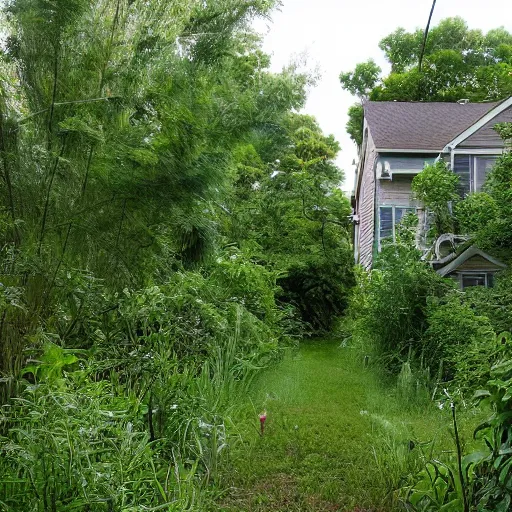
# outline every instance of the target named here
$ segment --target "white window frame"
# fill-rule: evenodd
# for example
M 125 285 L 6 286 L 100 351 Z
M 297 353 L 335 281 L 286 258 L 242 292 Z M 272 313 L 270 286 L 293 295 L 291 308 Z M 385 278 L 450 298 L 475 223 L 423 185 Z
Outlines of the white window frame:
M 381 208 L 392 209 L 392 235 L 393 243 L 396 243 L 396 209 L 402 209 L 411 210 L 410 214 L 411 213 L 417 212 L 417 208 L 414 206 L 390 205 L 380 205 L 378 209 L 378 224 L 377 228 L 378 244 L 378 249 L 380 253 L 382 246 L 382 240 L 388 240 L 387 237 L 383 239 L 381 237 L 381 218 L 380 211 L 381 213 Z
M 482 149 L 464 150 L 460 150 L 455 149 L 451 152 L 451 156 L 450 161 L 452 171 L 454 168 L 454 155 L 469 155 L 470 159 L 470 193 L 474 193 L 478 191 L 475 189 L 476 177 L 476 158 L 481 157 L 495 157 L 496 159 L 504 153 L 503 149 L 499 148 L 480 148 Z
M 471 166 L 470 171 L 470 189 L 471 193 L 481 192 L 481 187 L 478 191 L 476 187 L 477 182 L 476 177 L 477 179 L 477 159 L 482 158 L 491 158 L 496 157 L 495 159 L 496 161 L 499 155 L 489 154 L 472 154 L 470 161 Z

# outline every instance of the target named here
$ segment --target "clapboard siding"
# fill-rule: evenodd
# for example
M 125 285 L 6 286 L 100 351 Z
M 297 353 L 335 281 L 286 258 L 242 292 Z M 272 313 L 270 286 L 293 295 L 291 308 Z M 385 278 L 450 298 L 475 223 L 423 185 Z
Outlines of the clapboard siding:
M 395 177 L 391 180 L 378 180 L 377 195 L 379 206 L 387 205 L 406 206 L 404 207 L 416 206 L 411 189 L 412 177 L 405 177 L 401 178 Z
M 459 266 L 456 271 L 462 271 L 498 271 L 503 269 L 479 255 L 475 255 L 467 260 Z
M 499 114 L 480 129 L 463 141 L 457 146 L 460 148 L 503 148 L 504 146 L 503 142 L 498 133 L 493 128 L 497 123 L 512 122 L 512 107 L 510 107 Z
M 359 226 L 359 240 L 357 241 L 359 248 L 359 262 L 364 268 L 369 269 L 372 264 L 372 258 L 374 239 L 375 213 L 375 168 L 377 153 L 370 133 L 368 133 L 368 139 L 367 150 L 363 172 L 358 204 Z

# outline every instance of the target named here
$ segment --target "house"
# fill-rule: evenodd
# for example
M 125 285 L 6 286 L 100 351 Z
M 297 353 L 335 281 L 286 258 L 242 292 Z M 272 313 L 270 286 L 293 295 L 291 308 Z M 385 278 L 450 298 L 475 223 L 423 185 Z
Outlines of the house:
M 498 272 L 506 268 L 506 265 L 473 245 L 460 252 L 453 252 L 453 257 L 449 259 L 445 259 L 442 264 L 435 262 L 433 266 L 441 276 L 454 278 L 458 283 L 461 289 L 472 286 L 483 286 L 487 287 L 492 286 L 494 279 L 494 275 Z
M 488 287 L 493 285 L 495 273 L 505 269 L 506 265 L 492 256 L 486 253 L 471 243 L 469 237 L 447 233 L 438 237 L 433 246 L 424 252 L 422 259 L 428 261 L 440 276 L 453 278 L 462 290 L 471 286 L 483 286 Z
M 352 198 L 354 228 L 354 245 L 356 262 L 369 270 L 375 255 L 380 249 L 384 240 L 395 240 L 396 226 L 407 212 L 417 212 L 421 222 L 424 215 L 422 207 L 415 200 L 411 191 L 412 180 L 427 164 L 442 158 L 459 177 L 460 195 L 481 190 L 487 173 L 504 149 L 503 141 L 493 128 L 496 123 L 512 122 L 512 97 L 499 102 L 473 103 L 464 100 L 454 103 L 428 102 L 365 102 L 364 110 L 363 140 L 357 169 L 354 194 Z M 496 270 L 496 266 L 486 255 L 469 253 L 466 261 L 477 256 L 489 262 L 489 266 Z M 456 268 L 452 265 L 445 275 L 456 273 Z M 453 250 L 453 263 L 459 255 Z M 480 274 L 485 269 L 480 265 Z

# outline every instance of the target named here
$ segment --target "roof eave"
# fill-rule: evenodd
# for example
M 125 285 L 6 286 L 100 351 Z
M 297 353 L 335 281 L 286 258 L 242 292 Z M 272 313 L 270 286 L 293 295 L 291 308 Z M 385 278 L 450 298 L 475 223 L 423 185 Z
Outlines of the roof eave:
M 436 270 L 437 273 L 443 277 L 449 274 L 454 271 L 462 264 L 470 258 L 476 255 L 478 255 L 482 257 L 491 263 L 503 269 L 507 268 L 507 265 L 488 254 L 473 245 L 464 251 L 446 265 Z
M 443 152 L 443 149 L 416 149 L 406 148 L 408 149 L 402 148 L 387 148 L 376 148 L 376 151 L 380 153 L 426 153 L 439 154 Z

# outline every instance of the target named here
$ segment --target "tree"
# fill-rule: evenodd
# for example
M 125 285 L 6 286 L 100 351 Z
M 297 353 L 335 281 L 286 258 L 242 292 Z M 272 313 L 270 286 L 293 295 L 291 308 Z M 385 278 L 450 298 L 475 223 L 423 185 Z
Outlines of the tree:
M 200 264 L 213 249 L 219 231 L 211 204 L 220 203 L 230 187 L 229 172 L 237 145 L 255 132 L 270 133 L 285 113 L 301 107 L 309 78 L 290 68 L 277 75 L 268 71 L 269 58 L 260 51 L 258 38 L 249 30 L 253 17 L 268 13 L 274 2 L 231 0 L 220 2 L 187 2 L 107 0 L 83 0 L 44 2 L 37 0 L 12 0 L 6 4 L 6 44 L 1 56 L 0 109 L 0 173 L 2 267 L 8 275 L 2 281 L 14 291 L 0 326 L 1 349 L 10 356 L 2 359 L 0 369 L 8 375 L 18 374 L 25 345 L 36 330 L 59 325 L 59 334 L 77 338 L 76 345 L 91 343 L 79 337 L 79 329 L 87 323 L 84 317 L 93 298 L 101 311 L 108 296 L 168 277 L 169 271 Z M 61 313 L 68 321 L 56 322 Z
M 374 89 L 379 79 L 382 69 L 371 59 L 364 63 L 357 64 L 355 70 L 350 72 L 341 73 L 339 78 L 343 88 L 359 98 L 360 102 L 349 107 L 349 120 L 346 126 L 347 132 L 359 147 L 362 143 L 363 107 L 363 101 L 368 98 L 369 93 Z
M 458 176 L 449 170 L 445 162 L 440 161 L 431 165 L 427 165 L 422 171 L 413 178 L 411 188 L 417 198 L 433 215 L 433 236 L 437 237 L 445 233 L 453 231 L 453 218 L 450 207 L 451 202 L 458 198 L 456 188 L 459 178 Z
M 363 105 L 359 103 L 356 103 L 349 107 L 348 114 L 349 119 L 346 125 L 346 130 L 350 137 L 356 144 L 359 148 L 362 145 L 363 139 L 364 110 Z
M 278 282 L 282 289 L 280 301 L 298 309 L 302 318 L 317 332 L 329 330 L 337 317 L 345 309 L 347 293 L 352 283 L 352 255 L 350 243 L 349 202 L 339 188 L 343 175 L 333 162 L 340 147 L 332 136 L 324 136 L 314 118 L 309 116 L 290 114 L 282 119 L 279 129 L 270 142 L 259 133 L 254 133 L 251 143 L 238 147 L 239 158 L 235 174 L 235 193 L 228 208 L 232 215 L 227 234 L 227 242 L 251 248 L 257 258 L 278 271 L 281 276 Z
M 500 99 L 509 95 L 512 88 L 512 77 L 508 74 L 512 69 L 510 54 L 512 35 L 503 28 L 492 30 L 485 34 L 478 30 L 470 30 L 464 20 L 458 17 L 443 20 L 430 31 L 425 48 L 424 65 L 418 83 L 415 99 L 431 101 L 455 101 L 463 97 L 476 101 Z M 419 29 L 412 33 L 408 33 L 402 29 L 398 29 L 393 33 L 383 39 L 380 45 L 392 67 L 392 72 L 369 96 L 374 99 L 410 100 L 410 93 L 401 91 L 399 85 L 395 79 L 396 75 L 408 75 L 416 71 L 420 52 L 422 31 Z
M 353 95 L 359 97 L 361 100 L 368 97 L 369 93 L 373 90 L 379 78 L 382 69 L 371 59 L 364 63 L 357 64 L 354 71 L 342 72 L 339 77 L 342 87 Z
M 340 77 L 343 88 L 360 98 L 362 90 L 372 101 L 456 101 L 462 98 L 466 98 L 472 101 L 492 101 L 502 99 L 512 94 L 512 35 L 502 27 L 485 33 L 479 30 L 470 30 L 462 17 L 444 19 L 435 27 L 431 29 L 426 43 L 422 69 L 417 69 L 422 46 L 423 30 L 419 28 L 411 33 L 400 27 L 381 40 L 379 45 L 391 67 L 391 72 L 386 78 L 363 71 L 367 70 L 368 63 L 358 64 L 352 73 L 343 73 Z M 361 114 L 352 106 L 349 115 L 348 132 L 355 141 L 361 138 L 361 133 L 353 133 Z

